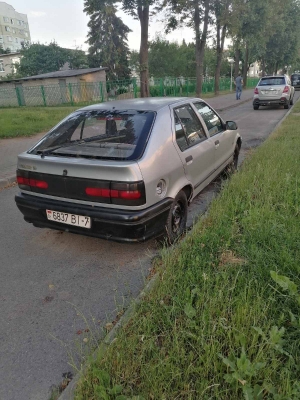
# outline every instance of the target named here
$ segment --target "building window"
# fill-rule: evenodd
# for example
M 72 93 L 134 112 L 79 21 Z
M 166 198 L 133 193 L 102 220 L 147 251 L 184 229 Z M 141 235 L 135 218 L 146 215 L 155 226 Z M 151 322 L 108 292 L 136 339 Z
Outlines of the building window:
M 11 23 L 13 26 L 14 23 L 13 19 L 11 19 Z
M 7 17 L 3 17 L 4 22 L 9 22 L 9 18 Z
M 17 24 L 20 25 L 22 25 L 22 21 L 21 20 L 17 20 Z
M 11 31 L 10 27 L 9 26 L 5 26 L 5 30 L 9 32 Z
M 3 60 L 0 60 L 0 72 L 4 72 L 4 65 Z
M 0 36 L 0 43 L 3 43 L 3 36 Z

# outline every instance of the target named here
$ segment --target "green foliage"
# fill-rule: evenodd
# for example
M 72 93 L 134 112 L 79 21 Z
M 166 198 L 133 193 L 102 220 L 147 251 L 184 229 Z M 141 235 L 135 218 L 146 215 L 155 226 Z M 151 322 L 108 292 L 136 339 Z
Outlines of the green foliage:
M 84 11 L 90 16 L 90 20 L 88 24 L 89 29 L 88 38 L 89 49 L 88 60 L 90 67 L 96 67 L 103 66 L 109 68 L 108 75 L 108 79 L 128 79 L 130 76 L 129 61 L 128 63 L 129 53 L 129 49 L 127 43 L 127 37 L 130 30 L 116 14 L 117 10 L 115 6 L 116 0 L 107 0 L 103 1 L 91 0 L 85 0 L 84 5 Z
M 48 45 L 38 43 L 28 44 L 24 45 L 21 51 L 21 59 L 19 64 L 15 64 L 16 70 L 19 77 L 32 76 L 50 72 L 57 71 L 67 62 L 69 62 L 71 68 L 82 68 L 87 67 L 87 60 L 84 51 L 78 49 L 74 50 L 61 48 L 57 43 L 53 41 Z
M 4 49 L 2 44 L 0 44 L 0 54 L 10 54 L 11 52 L 12 51 L 8 48 Z

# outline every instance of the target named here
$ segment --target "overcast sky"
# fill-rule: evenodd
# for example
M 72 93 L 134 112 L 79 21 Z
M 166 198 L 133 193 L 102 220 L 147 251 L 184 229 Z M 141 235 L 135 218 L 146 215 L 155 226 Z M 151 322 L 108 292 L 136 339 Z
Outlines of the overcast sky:
M 89 19 L 83 11 L 83 0 L 7 0 L 6 3 L 10 4 L 18 12 L 27 14 L 32 42 L 49 43 L 54 39 L 61 47 L 72 48 L 78 46 L 87 51 L 88 46 L 85 42 L 88 31 L 87 24 Z M 133 31 L 128 37 L 128 42 L 130 49 L 138 50 L 140 45 L 140 29 L 139 22 L 134 20 L 130 17 L 120 12 L 118 14 L 122 19 Z M 173 33 L 167 37 L 168 40 L 181 42 L 183 38 L 188 42 L 193 41 L 193 32 L 187 29 L 183 29 Z M 156 33 L 163 31 L 163 24 L 153 20 L 150 25 L 149 34 L 149 39 L 153 39 Z

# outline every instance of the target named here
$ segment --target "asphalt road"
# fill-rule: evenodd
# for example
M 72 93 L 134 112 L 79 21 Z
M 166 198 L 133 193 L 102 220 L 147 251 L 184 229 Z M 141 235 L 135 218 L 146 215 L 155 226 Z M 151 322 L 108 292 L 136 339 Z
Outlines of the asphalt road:
M 88 348 L 92 335 L 99 335 L 103 324 L 114 319 L 118 311 L 140 292 L 151 267 L 151 259 L 157 252 L 155 241 L 137 245 L 119 244 L 98 239 L 36 228 L 24 222 L 14 202 L 14 197 L 18 189 L 14 187 L 0 191 L 1 212 L 0 217 L 1 251 L 0 274 L 0 339 L 0 400 L 47 400 L 51 392 L 51 388 L 61 382 L 63 374 L 72 371 L 71 364 L 80 362 L 80 358 Z M 249 149 L 258 145 L 265 140 L 287 111 L 280 108 L 264 108 L 254 112 L 250 101 L 237 107 L 222 113 L 225 120 L 236 120 L 243 138 L 241 160 L 245 157 Z M 190 207 L 189 224 L 206 210 L 212 198 L 217 195 L 220 180 L 217 180 L 198 196 Z M 300 98 L 300 92 L 296 92 L 295 99 Z

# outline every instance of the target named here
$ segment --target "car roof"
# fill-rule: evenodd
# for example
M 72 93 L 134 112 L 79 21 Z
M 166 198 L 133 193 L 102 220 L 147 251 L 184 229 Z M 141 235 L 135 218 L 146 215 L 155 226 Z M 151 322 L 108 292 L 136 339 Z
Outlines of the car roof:
M 283 74 L 281 75 L 266 75 L 263 77 L 261 77 L 261 79 L 268 78 L 286 78 L 287 76 Z
M 195 100 L 203 100 L 198 98 L 182 97 L 151 97 L 147 98 L 138 98 L 121 100 L 117 100 L 105 102 L 88 106 L 80 109 L 86 111 L 99 110 L 110 108 L 114 108 L 118 110 L 126 110 L 130 109 L 139 110 L 157 111 L 167 106 L 173 105 L 188 100 L 188 101 Z

